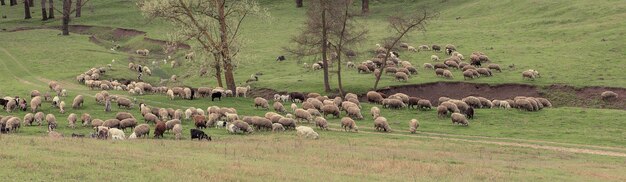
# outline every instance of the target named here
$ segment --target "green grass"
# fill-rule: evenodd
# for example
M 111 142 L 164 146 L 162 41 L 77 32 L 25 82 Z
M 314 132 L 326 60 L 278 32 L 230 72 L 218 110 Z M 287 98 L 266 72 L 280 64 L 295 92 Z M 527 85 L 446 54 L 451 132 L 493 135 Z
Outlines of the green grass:
M 250 135 L 229 135 L 224 129 L 205 129 L 217 141 L 209 142 L 172 141 L 174 135 L 166 133 L 166 140 L 146 140 L 122 142 L 70 139 L 56 140 L 38 137 L 47 135 L 45 127 L 22 127 L 17 137 L 12 135 L 0 135 L 0 142 L 7 145 L 0 152 L 0 158 L 9 170 L 0 170 L 0 174 L 10 179 L 49 180 L 109 180 L 119 178 L 131 180 L 277 180 L 286 181 L 319 179 L 336 181 L 373 180 L 403 181 L 414 180 L 441 181 L 529 181 L 569 180 L 584 181 L 623 181 L 623 158 L 564 152 L 429 138 L 436 137 L 473 141 L 508 142 L 624 152 L 626 131 L 622 126 L 626 114 L 623 110 L 589 109 L 574 107 L 549 108 L 538 112 L 524 112 L 516 110 L 479 109 L 468 127 L 454 126 L 449 119 L 437 119 L 436 111 L 396 110 L 382 109 L 383 116 L 387 117 L 393 130 L 391 134 L 375 133 L 369 111 L 371 104 L 363 103 L 363 113 L 366 119 L 357 122 L 362 132 L 319 131 L 322 139 L 313 141 L 298 139 L 293 132 L 275 134 L 256 132 Z M 440 11 L 442 15 L 430 24 L 427 32 L 411 34 L 406 41 L 414 45 L 453 43 L 468 58 L 472 51 L 482 51 L 503 67 L 515 63 L 517 70 L 506 70 L 491 77 L 468 81 L 488 84 L 519 83 L 546 85 L 561 83 L 577 86 L 601 86 L 626 87 L 625 74 L 619 65 L 625 65 L 624 21 L 626 4 L 616 1 L 468 1 L 423 1 L 398 0 L 386 2 L 372 1 L 371 15 L 357 18 L 371 30 L 368 39 L 356 49 L 362 54 L 353 61 L 360 62 L 372 56 L 369 52 L 388 32 L 384 19 L 392 12 L 410 12 L 425 4 Z M 68 128 L 66 118 L 71 113 L 89 113 L 95 118 L 105 119 L 114 117 L 116 112 L 127 111 L 140 116 L 137 106 L 130 110 L 114 108 L 109 114 L 91 98 L 100 90 L 91 90 L 75 82 L 75 76 L 91 68 L 112 64 L 113 70 L 106 71 L 105 79 L 134 79 L 137 75 L 127 69 L 129 58 L 152 69 L 154 76 L 144 78 L 155 85 L 175 73 L 182 80 L 166 85 L 217 86 L 213 78 L 196 76 L 197 63 L 184 62 L 182 67 L 173 68 L 161 62 L 166 56 L 154 54 L 146 58 L 128 52 L 108 50 L 115 43 L 129 50 L 145 48 L 158 52 L 161 48 L 143 40 L 143 36 L 113 40 L 110 27 L 131 28 L 146 32 L 149 38 L 167 39 L 168 24 L 158 20 L 147 20 L 140 15 L 132 1 L 93 1 L 94 11 L 84 9 L 83 18 L 72 19 L 72 24 L 102 26 L 88 31 L 104 42 L 96 44 L 89 41 L 89 35 L 58 36 L 59 30 L 43 29 L 14 32 L 0 31 L 0 96 L 18 96 L 27 98 L 31 90 L 48 91 L 47 84 L 50 80 L 59 81 L 69 92 L 69 97 L 62 98 L 68 105 L 77 94 L 87 95 L 85 107 L 78 109 L 70 109 L 63 115 L 45 102 L 40 111 L 55 114 L 60 124 L 58 131 L 68 136 L 74 133 L 88 134 L 93 131 L 89 127 Z M 304 20 L 304 9 L 295 9 L 292 3 L 265 0 L 261 3 L 273 15 L 269 21 L 250 18 L 244 25 L 242 35 L 245 45 L 236 61 L 240 62 L 235 74 L 239 86 L 251 73 L 265 73 L 253 86 L 284 91 L 323 92 L 322 72 L 300 68 L 303 62 L 313 62 L 312 58 L 299 61 L 288 58 L 287 62 L 275 63 L 274 58 L 283 53 L 282 47 L 291 46 L 289 39 L 297 33 Z M 191 101 L 178 99 L 171 101 L 162 95 L 132 96 L 125 92 L 109 91 L 114 94 L 131 97 L 152 106 L 180 109 L 195 107 L 204 109 L 212 105 L 237 108 L 240 115 L 262 115 L 267 111 L 252 108 L 252 99 L 228 98 L 219 103 L 204 99 Z M 21 20 L 22 7 L 0 6 L 0 15 L 8 15 L 8 19 L 0 19 L 0 29 L 13 29 L 23 27 L 48 27 L 60 25 L 59 18 L 41 23 L 36 10 L 32 20 Z M 343 74 L 345 90 L 362 94 L 373 86 L 373 74 L 357 74 L 355 70 L 345 69 Z M 447 81 L 435 76 L 433 71 L 419 68 L 419 74 L 406 82 L 395 82 L 391 76 L 383 76 L 381 86 Z M 400 57 L 418 67 L 429 61 L 432 52 L 412 53 L 402 51 Z M 526 69 L 538 69 L 543 77 L 534 81 L 523 81 L 519 73 Z M 421 123 L 418 134 L 408 134 L 408 121 L 416 117 Z M 189 139 L 190 121 L 184 121 L 184 138 Z M 339 130 L 339 119 L 330 119 L 331 128 Z M 453 71 L 456 81 L 463 80 L 460 71 Z M 23 117 L 26 112 L 0 114 Z M 181 50 L 172 57 L 183 62 Z M 336 74 L 331 76 L 334 89 L 336 84 Z M 103 169 L 98 174 L 88 169 Z M 27 172 L 38 171 L 36 175 Z

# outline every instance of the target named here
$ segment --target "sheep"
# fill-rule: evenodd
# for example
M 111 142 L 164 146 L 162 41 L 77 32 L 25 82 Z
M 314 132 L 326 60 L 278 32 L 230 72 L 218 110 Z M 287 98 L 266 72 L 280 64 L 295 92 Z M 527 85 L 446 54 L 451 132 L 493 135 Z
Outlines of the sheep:
M 21 127 L 21 123 L 20 118 L 16 117 L 11 117 L 6 121 L 5 125 L 9 132 L 13 132 L 13 133 L 17 132 L 17 130 Z
M 325 118 L 328 114 L 331 114 L 337 118 L 339 117 L 340 113 L 339 107 L 338 107 L 335 105 L 326 105 L 322 106 L 321 110 Z
M 249 124 L 245 122 L 238 120 L 234 122 L 232 122 L 233 125 L 244 133 L 249 133 L 253 132 L 253 128 L 249 126 Z
M 475 70 L 482 75 L 488 76 L 492 76 L 492 73 L 489 69 L 485 68 L 479 68 Z
M 355 68 L 355 64 L 351 61 L 348 61 L 346 64 L 347 67 L 350 68 Z
M 127 112 L 118 112 L 115 117 L 117 119 L 121 121 L 122 120 L 130 118 L 134 118 L 135 117 L 131 114 Z
M 247 93 L 250 89 L 250 86 L 249 85 L 245 87 L 236 87 L 236 97 L 240 97 L 238 96 L 243 95 L 244 98 L 247 97 Z
M 420 99 L 417 103 L 417 104 L 420 109 L 424 109 L 425 111 L 425 109 L 430 110 L 432 107 L 432 105 L 430 101 L 426 99 Z
M 167 110 L 168 109 L 162 108 L 161 107 L 158 111 L 158 115 L 160 119 L 165 120 L 169 119 L 169 114 Z
M 536 98 L 538 102 L 539 102 L 545 107 L 552 107 L 552 105 L 550 101 L 544 98 Z
M 534 81 L 536 77 L 535 73 L 531 71 L 525 71 L 522 73 L 523 79 L 529 78 L 527 79 L 532 80 Z
M 158 117 L 155 115 L 151 113 L 146 113 L 148 114 L 144 115 L 144 121 L 147 123 L 152 122 L 156 123 L 158 121 Z
M 449 101 L 445 101 L 447 102 L 443 102 L 439 105 L 441 105 L 445 106 L 448 110 L 448 111 L 456 113 L 459 113 L 460 111 L 456 105 L 456 104 L 453 103 Z
M 416 134 L 416 130 L 420 125 L 417 119 L 411 119 L 409 125 L 409 129 L 410 133 L 414 134 L 415 132 Z
M 436 44 L 432 45 L 432 47 L 431 47 L 433 51 L 440 52 L 441 51 L 441 47 L 438 45 L 434 45 Z
M 448 60 L 443 63 L 446 65 L 446 66 L 458 69 L 460 69 L 460 67 L 458 63 L 454 61 Z
M 378 131 L 390 132 L 391 131 L 388 123 L 386 118 L 384 117 L 379 117 L 375 119 L 374 124 L 375 129 Z
M 142 136 L 147 138 L 149 136 L 150 132 L 150 128 L 148 124 L 141 124 L 139 125 L 134 127 L 133 132 L 131 135 L 131 136 L 133 135 L 138 138 Z M 131 138 L 130 136 L 129 139 Z
M 315 125 L 321 129 L 324 130 L 328 130 L 328 124 L 327 120 L 322 117 L 318 117 L 314 119 L 315 121 Z
M 296 109 L 296 111 L 294 113 L 295 116 L 298 121 L 300 122 L 302 119 L 307 120 L 307 122 L 311 121 L 312 119 L 312 115 L 310 113 L 303 109 Z
M 423 66 L 424 69 L 434 69 L 434 66 L 432 64 L 428 63 L 424 63 Z
M 464 111 L 463 112 L 467 117 L 469 119 L 473 119 L 474 117 L 474 109 L 471 107 L 468 108 Z
M 341 120 L 341 126 L 344 130 L 345 131 L 350 131 L 355 130 L 353 131 L 358 132 L 358 126 L 356 124 L 354 120 L 349 117 L 343 117 Z
M 148 56 L 150 51 L 147 49 L 139 49 L 135 51 L 137 55 L 138 54 L 144 56 Z
M 182 125 L 180 124 L 175 124 L 172 129 L 173 133 L 174 133 L 175 137 L 176 140 L 180 140 L 182 136 Z
M 436 76 L 443 76 L 443 74 L 445 70 L 446 69 L 438 68 L 434 70 L 436 71 L 435 72 Z
M 443 72 L 443 76 L 447 79 L 453 79 L 453 77 L 452 73 L 448 70 L 444 70 Z
M 282 124 L 278 123 L 273 123 L 272 126 L 272 131 L 274 132 L 281 131 L 285 131 L 285 129 Z
M 82 95 L 77 95 L 74 99 L 72 103 L 72 107 L 73 109 L 77 109 L 81 106 L 83 105 L 84 99 Z
M 442 63 L 435 63 L 434 66 L 435 69 L 439 69 L 437 68 L 442 69 L 448 69 L 448 66 L 446 64 Z
M 75 128 L 75 124 L 77 120 L 77 115 L 73 113 L 71 113 L 68 117 L 67 119 L 69 124 L 68 125 L 69 127 L 73 129 Z
M 409 51 L 413 52 L 417 52 L 417 49 L 416 48 L 412 46 L 408 46 L 407 49 Z
M 499 71 L 497 72 L 502 72 L 500 66 L 497 64 L 489 64 L 488 67 L 489 69 Z
M 164 137 L 163 135 L 166 130 L 166 125 L 165 123 L 161 121 L 157 121 L 155 126 L 154 133 L 154 138 L 160 138 Z
M 205 116 L 197 115 L 193 117 L 193 120 L 195 124 L 196 128 L 201 129 L 206 128 L 207 126 L 207 118 Z
M 170 120 L 165 123 L 166 125 L 166 131 L 172 130 L 174 126 L 174 125 L 178 124 L 182 124 L 180 120 L 176 119 L 171 119 L 173 120 Z
M 120 126 L 120 120 L 114 119 L 107 119 L 107 121 L 106 119 L 102 125 L 103 126 L 111 128 L 119 128 Z
M 44 118 L 45 114 L 42 112 L 38 112 L 34 114 L 34 121 L 39 123 L 40 126 L 41 124 L 44 120 Z
M 35 120 L 34 117 L 35 116 L 31 113 L 28 113 L 24 116 L 23 121 L 25 125 L 27 125 L 31 126 Z M 0 116 L 1 119 L 3 117 L 1 116 Z M 41 125 L 41 123 L 38 124 Z
M 52 100 L 52 106 L 54 107 L 58 107 L 58 106 L 60 102 L 60 98 L 57 96 L 55 96 Z
M 300 126 L 296 127 L 296 128 L 298 136 L 313 139 L 319 139 L 319 134 L 316 132 L 311 128 L 307 126 Z
M 472 71 L 470 70 L 465 70 L 467 71 L 463 71 L 464 80 L 467 80 L 468 78 L 470 79 L 474 79 L 474 75 Z
M 99 119 L 93 119 L 91 122 L 91 127 L 95 127 L 102 126 L 104 122 L 105 121 L 103 121 Z
M 46 122 L 48 123 L 48 132 L 53 130 L 56 129 L 57 124 L 55 116 L 52 114 L 47 114 L 45 118 L 46 118 Z
M 363 117 L 361 113 L 359 108 L 357 107 L 348 107 L 350 108 L 346 108 L 348 109 L 346 110 L 349 117 L 359 120 L 363 119 Z
M 226 121 L 231 122 L 237 120 L 239 120 L 239 116 L 235 113 L 227 113 L 229 112 L 225 113 L 226 119 Z
M 408 81 L 408 75 L 406 73 L 402 72 L 396 72 L 395 75 L 396 80 L 401 81 L 406 81 L 404 82 Z
M 287 129 L 291 128 L 295 129 L 296 125 L 296 121 L 295 120 L 291 118 L 288 118 L 284 117 L 286 118 L 282 118 L 276 123 L 279 123 L 285 127 L 285 129 Z
M 384 109 L 385 108 L 391 108 L 398 109 L 406 107 L 406 103 L 405 105 L 401 100 L 395 99 L 384 99 L 382 103 Z
M 253 125 L 256 129 L 260 131 L 261 129 L 272 130 L 272 126 L 273 122 L 268 119 L 262 117 L 254 116 L 256 117 L 252 117 L 249 122 L 250 122 L 249 124 Z
M 299 92 L 291 92 L 290 94 L 289 92 L 289 97 L 291 100 L 291 102 L 297 102 L 297 100 L 302 101 L 306 100 L 305 99 L 305 98 L 304 94 L 303 94 Z
M 39 106 L 40 108 L 42 100 L 41 96 L 35 96 L 35 97 L 31 99 L 30 105 L 31 109 L 31 112 L 36 113 Z
M 491 101 L 483 97 L 477 97 L 480 102 L 481 107 L 479 108 L 492 108 L 493 106 L 493 105 Z
M 451 117 L 453 125 L 454 124 L 460 124 L 466 126 L 470 125 L 469 124 L 469 123 L 465 115 L 458 113 L 452 113 Z
M 323 115 L 318 111 L 320 110 L 314 109 L 307 109 L 307 113 L 308 111 L 310 115 L 311 113 L 311 116 L 315 117 L 319 117 L 317 116 L 321 117 Z
M 65 105 L 66 105 L 64 101 L 61 101 L 58 106 L 59 106 L 60 113 L 63 114 L 65 113 Z
M 371 72 L 367 66 L 363 64 L 361 64 L 357 66 L 357 73 L 369 73 Z
M 380 109 L 378 107 L 374 106 L 370 109 L 371 114 L 374 120 L 375 119 L 378 117 L 381 116 L 380 111 Z
M 382 95 L 380 95 L 380 93 L 374 91 L 370 91 L 366 93 L 367 100 L 371 103 L 375 103 L 379 104 L 381 103 L 383 99 Z
M 618 99 L 619 95 L 616 93 L 612 91 L 605 91 L 601 93 L 601 96 L 600 94 L 602 100 L 607 101 L 613 101 Z
M 518 109 L 522 110 L 533 111 L 534 109 L 532 105 L 529 100 L 523 99 L 516 99 L 515 101 L 515 105 L 516 105 Z
M 124 98 L 119 98 L 117 99 L 118 107 L 119 109 L 122 105 L 123 106 L 128 109 L 132 108 L 133 104 L 130 99 Z
M 112 140 L 125 140 L 126 138 L 125 133 L 123 131 L 116 128 L 110 128 L 108 131 L 108 136 L 110 136 Z

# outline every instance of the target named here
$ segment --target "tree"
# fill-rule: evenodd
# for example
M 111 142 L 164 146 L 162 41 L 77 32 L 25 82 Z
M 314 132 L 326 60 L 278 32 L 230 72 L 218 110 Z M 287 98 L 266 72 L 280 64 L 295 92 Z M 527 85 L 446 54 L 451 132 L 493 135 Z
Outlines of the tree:
M 33 18 L 31 17 L 30 8 L 30 4 L 29 6 L 30 1 L 28 0 L 24 0 L 25 17 L 25 19 L 29 19 Z
M 17 0 L 10 0 L 10 6 L 14 6 L 17 5 Z
M 362 13 L 364 14 L 369 13 L 369 0 L 362 0 Z
M 0 5 L 5 5 L 5 0 L 0 0 Z
M 298 8 L 303 7 L 303 0 L 295 0 L 296 2 L 296 7 Z
M 46 0 L 41 0 L 42 17 L 42 21 L 44 21 L 48 19 L 46 7 Z
M 62 35 L 69 35 L 69 24 L 71 20 L 70 15 L 74 12 L 81 8 L 91 0 L 79 1 L 82 3 L 80 4 L 77 3 L 76 7 L 73 10 L 71 0 L 63 0 L 63 8 L 61 12 L 63 16 L 62 19 L 62 25 L 61 27 L 62 31 Z M 51 8 L 53 8 L 52 5 L 52 3 L 50 3 Z
M 27 0 L 29 4 L 29 7 L 34 7 L 34 0 Z
M 82 1 L 83 0 L 76 0 L 76 4 L 75 17 L 81 17 Z
M 233 60 L 239 51 L 238 44 L 241 25 L 244 20 L 251 15 L 265 16 L 265 10 L 261 8 L 255 0 L 151 0 L 139 0 L 138 5 L 145 16 L 151 18 L 161 18 L 167 20 L 176 27 L 176 31 L 172 32 L 174 41 L 194 40 L 199 46 L 205 58 L 212 55 L 215 60 L 212 64 L 207 64 L 214 66 L 219 84 L 221 81 L 222 66 L 227 87 L 234 92 L 236 88 L 233 71 Z M 196 60 L 209 60 L 200 58 Z
M 54 11 L 53 0 L 49 0 L 49 8 L 48 15 L 49 13 L 48 19 L 53 19 L 55 18 L 54 13 Z
M 359 33 L 353 33 L 352 19 L 349 8 L 353 0 L 312 0 L 309 7 L 307 6 L 307 19 L 304 27 L 300 35 L 296 36 L 292 40 L 297 46 L 290 48 L 283 48 L 288 52 L 295 55 L 299 59 L 311 56 L 321 56 L 323 65 L 324 77 L 324 86 L 326 92 L 330 92 L 329 75 L 329 61 L 334 61 L 338 58 L 341 59 L 339 56 L 330 58 L 335 60 L 330 60 L 327 58 L 329 53 L 329 46 L 333 46 L 330 49 L 337 55 L 341 54 L 345 47 L 344 45 L 349 45 L 355 43 L 366 34 L 366 30 Z M 339 65 L 338 75 L 338 79 L 341 79 L 340 74 L 340 67 Z M 343 88 L 340 88 L 340 92 L 342 92 Z M 339 86 L 342 87 L 340 83 Z
M 386 39 L 384 43 L 384 47 L 386 50 L 386 55 L 383 61 L 381 69 L 386 67 L 386 63 L 390 55 L 392 50 L 401 39 L 410 32 L 415 30 L 424 31 L 429 20 L 436 18 L 439 14 L 437 12 L 433 12 L 426 10 L 422 10 L 412 14 L 406 15 L 392 16 L 388 18 L 389 23 L 389 27 L 391 28 L 394 35 Z M 374 85 L 374 89 L 377 89 L 378 84 L 380 80 L 382 74 L 378 74 L 375 81 Z

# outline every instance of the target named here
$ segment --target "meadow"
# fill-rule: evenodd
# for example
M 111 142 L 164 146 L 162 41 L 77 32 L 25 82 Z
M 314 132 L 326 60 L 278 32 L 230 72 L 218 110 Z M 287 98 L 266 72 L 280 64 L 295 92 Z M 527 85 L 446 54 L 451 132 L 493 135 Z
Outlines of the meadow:
M 624 109 L 602 109 L 594 106 L 565 104 L 535 112 L 497 109 L 478 109 L 469 127 L 453 126 L 449 119 L 439 119 L 435 110 L 424 111 L 383 109 L 382 114 L 389 119 L 393 133 L 375 132 L 369 110 L 374 105 L 362 101 L 365 119 L 357 121 L 360 133 L 343 132 L 339 125 L 339 118 L 329 118 L 331 131 L 320 131 L 320 140 L 308 140 L 297 137 L 295 132 L 276 133 L 258 132 L 247 135 L 232 135 L 221 129 L 211 128 L 206 130 L 215 140 L 210 142 L 189 141 L 189 130 L 194 124 L 184 120 L 184 140 L 176 142 L 170 132 L 161 140 L 109 141 L 67 138 L 59 139 L 46 138 L 46 128 L 42 126 L 25 126 L 17 134 L 0 135 L 0 159 L 8 168 L 0 169 L 0 175 L 19 181 L 76 180 L 142 180 L 291 181 L 295 180 L 316 181 L 322 180 L 343 181 L 410 181 L 625 181 L 626 130 L 623 126 L 626 116 Z M 459 71 L 452 71 L 456 78 L 448 80 L 435 76 L 434 71 L 418 68 L 418 76 L 412 76 L 408 82 L 397 82 L 390 76 L 382 76 L 381 87 L 448 81 L 496 84 L 520 83 L 545 87 L 556 84 L 584 87 L 591 86 L 626 87 L 624 68 L 626 21 L 626 4 L 619 1 L 488 1 L 482 0 L 440 1 L 393 0 L 388 2 L 372 1 L 370 15 L 356 18 L 371 31 L 367 40 L 355 48 L 360 54 L 352 61 L 360 62 L 373 56 L 372 51 L 388 32 L 385 18 L 393 12 L 410 12 L 424 5 L 440 11 L 440 16 L 429 25 L 427 31 L 411 34 L 405 41 L 415 46 L 423 44 L 455 44 L 460 52 L 468 56 L 473 51 L 485 52 L 494 62 L 504 67 L 515 64 L 515 69 L 506 69 L 492 77 L 465 81 Z M 159 46 L 145 40 L 143 36 L 118 37 L 111 34 L 113 28 L 134 29 L 145 32 L 148 38 L 167 40 L 168 24 L 159 20 L 148 20 L 142 16 L 132 1 L 108 0 L 91 2 L 81 18 L 73 19 L 71 24 L 95 26 L 81 34 L 74 32 L 69 36 L 59 36 L 59 18 L 41 23 L 36 12 L 31 20 L 22 20 L 23 8 L 0 6 L 0 15 L 8 15 L 0 21 L 0 96 L 19 96 L 27 99 L 31 90 L 48 91 L 47 82 L 55 80 L 68 89 L 69 96 L 62 99 L 69 103 L 78 94 L 86 96 L 85 106 L 62 114 L 45 102 L 40 111 L 55 114 L 60 124 L 58 131 L 69 137 L 73 132 L 87 134 L 93 131 L 90 127 L 68 128 L 66 119 L 69 113 L 89 113 L 95 118 L 113 118 L 117 112 L 124 111 L 141 116 L 136 106 L 130 110 L 114 107 L 112 112 L 105 113 L 103 106 L 96 103 L 93 97 L 100 90 L 92 90 L 75 82 L 75 76 L 91 68 L 112 64 L 112 69 L 107 71 L 105 79 L 134 79 L 137 74 L 127 69 L 129 59 L 148 65 L 155 74 L 145 79 L 155 85 L 175 73 L 181 80 L 167 85 L 206 86 L 216 87 L 215 78 L 198 76 L 196 65 L 187 63 L 175 68 L 159 62 L 167 56 L 159 54 Z M 275 56 L 286 54 L 283 47 L 293 46 L 288 40 L 297 34 L 305 19 L 304 10 L 295 8 L 292 2 L 263 0 L 259 2 L 272 14 L 269 20 L 252 18 L 245 22 L 242 35 L 244 42 L 235 72 L 239 86 L 253 73 L 263 72 L 260 81 L 252 83 L 252 88 L 267 88 L 278 91 L 323 92 L 322 72 L 302 68 L 302 63 L 316 62 L 316 58 L 294 59 L 288 55 L 286 62 L 275 62 Z M 237 108 L 240 115 L 262 115 L 268 110 L 254 109 L 251 98 L 227 98 L 217 103 L 204 98 L 195 100 L 169 100 L 163 95 L 130 95 L 126 92 L 110 91 L 110 93 L 127 96 L 152 106 L 182 109 L 193 107 L 205 109 L 212 105 Z M 343 69 L 345 90 L 360 94 L 372 89 L 374 75 L 359 74 L 353 69 Z M 401 58 L 419 66 L 430 61 L 431 54 L 447 57 L 442 53 L 401 51 Z M 521 70 L 538 69 L 543 77 L 534 81 L 522 80 Z M 145 58 L 132 54 L 133 50 L 145 47 L 153 49 L 157 53 Z M 421 122 L 417 134 L 408 133 L 408 120 L 417 118 Z M 125 51 L 110 51 L 112 44 L 120 44 Z M 184 50 L 173 55 L 175 60 L 183 60 Z M 0 113 L 22 117 L 26 112 Z M 336 89 L 336 75 L 331 74 L 332 84 Z M 89 41 L 92 34 L 101 42 Z

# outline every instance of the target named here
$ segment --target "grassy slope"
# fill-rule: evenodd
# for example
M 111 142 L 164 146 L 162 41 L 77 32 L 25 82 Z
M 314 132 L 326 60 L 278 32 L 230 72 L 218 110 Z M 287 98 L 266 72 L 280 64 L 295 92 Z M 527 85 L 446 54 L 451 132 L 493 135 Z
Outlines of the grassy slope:
M 556 181 L 624 181 L 626 177 L 623 172 L 626 168 L 621 158 L 604 157 L 489 145 L 478 145 L 438 140 L 409 140 L 403 137 L 363 135 L 355 133 L 356 137 L 339 140 L 332 138 L 339 137 L 336 132 L 330 132 L 319 140 L 294 140 L 293 134 L 281 134 L 239 138 L 220 139 L 215 142 L 152 140 L 123 142 L 71 139 L 57 140 L 48 138 L 28 137 L 2 136 L 0 140 L 8 150 L 0 150 L 0 156 L 3 160 L 4 169 L 15 170 L 0 170 L 0 174 L 9 179 L 27 179 L 35 181 L 48 180 L 61 180 L 98 181 L 119 179 L 144 181 L 148 180 L 165 181 L 177 180 L 194 181 L 204 181 L 208 180 L 227 181 L 275 180 L 286 181 L 353 181 L 366 179 L 373 181 L 407 181 L 411 180 L 428 181 Z

